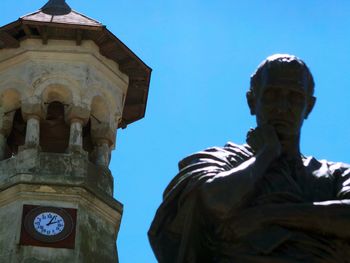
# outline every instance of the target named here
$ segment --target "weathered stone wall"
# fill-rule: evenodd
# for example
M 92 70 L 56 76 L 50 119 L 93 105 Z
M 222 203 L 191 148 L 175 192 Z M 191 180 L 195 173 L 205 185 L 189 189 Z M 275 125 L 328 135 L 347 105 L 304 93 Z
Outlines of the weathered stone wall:
M 121 118 L 128 86 L 128 77 L 120 71 L 117 63 L 101 55 L 97 46 L 91 41 L 85 41 L 78 47 L 74 41 L 60 40 L 53 40 L 47 45 L 43 45 L 40 40 L 28 39 L 21 42 L 20 48 L 14 49 L 5 49 L 0 52 L 0 113 L 7 113 L 21 106 L 27 106 L 23 113 L 27 117 L 32 114 L 38 115 L 45 118 L 47 104 L 54 101 L 59 101 L 68 106 L 66 118 L 68 122 L 75 118 L 87 119 L 93 114 L 92 130 L 97 133 L 102 129 L 104 133 L 108 130 L 106 139 L 115 147 L 115 132 Z M 96 138 L 100 138 L 101 134 L 92 135 Z
M 82 263 L 96 262 L 113 263 L 117 262 L 116 240 L 122 213 L 122 205 L 113 198 L 113 179 L 108 167 L 111 151 L 116 145 L 116 131 L 122 114 L 129 81 L 128 77 L 119 70 L 118 64 L 101 55 L 97 46 L 91 41 L 83 41 L 79 47 L 75 41 L 59 40 L 50 40 L 47 45 L 43 45 L 42 41 L 34 39 L 22 40 L 19 48 L 1 50 L 0 55 L 0 263 L 35 263 L 33 262 Z M 20 238 L 23 204 L 32 205 L 53 206 L 78 209 L 75 249 L 47 248 L 20 245 Z M 48 104 L 56 102 L 64 106 L 62 123 L 68 125 L 67 134 L 69 147 L 59 153 L 53 152 L 43 152 L 40 143 L 41 124 L 45 121 L 51 121 L 47 117 Z M 7 138 L 14 128 L 13 123 L 18 115 L 23 117 L 17 124 L 22 126 L 24 144 L 16 144 L 16 151 L 6 152 L 8 145 Z M 88 132 L 91 147 L 87 153 L 83 148 L 83 139 L 84 127 L 89 127 Z
M 23 150 L 20 155 L 1 162 L 0 164 L 0 262 L 16 263 L 21 262 L 81 262 L 87 263 L 100 261 L 110 263 L 117 263 L 117 253 L 115 244 L 122 214 L 122 205 L 112 198 L 112 179 L 109 171 L 102 167 L 98 167 L 91 164 L 82 156 L 77 156 L 66 154 L 52 154 L 42 153 L 32 154 Z M 74 208 L 78 209 L 76 236 L 76 246 L 74 250 L 70 249 L 44 248 L 19 245 L 21 226 L 21 220 L 22 208 L 24 204 Z

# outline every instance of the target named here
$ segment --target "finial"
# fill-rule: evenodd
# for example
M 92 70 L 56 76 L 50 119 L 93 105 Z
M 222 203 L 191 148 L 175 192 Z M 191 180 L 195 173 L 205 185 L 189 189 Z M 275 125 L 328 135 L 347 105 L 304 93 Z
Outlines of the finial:
M 70 13 L 71 12 L 71 8 L 69 6 L 65 1 L 66 0 L 49 0 L 49 2 L 44 5 L 40 10 L 46 14 L 53 15 L 65 15 Z

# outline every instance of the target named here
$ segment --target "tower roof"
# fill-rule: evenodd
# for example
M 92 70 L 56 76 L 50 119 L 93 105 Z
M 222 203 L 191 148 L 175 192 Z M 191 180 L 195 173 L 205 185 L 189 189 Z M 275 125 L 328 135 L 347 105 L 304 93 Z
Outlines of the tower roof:
M 101 23 L 78 12 L 70 8 L 68 4 L 63 0 L 49 0 L 40 10 L 24 16 L 15 21 L 0 28 L 0 49 L 7 48 L 18 48 L 20 41 L 30 38 L 39 39 L 45 44 L 51 39 L 75 40 L 78 46 L 84 40 L 93 40 L 100 49 L 100 53 L 108 58 L 113 60 L 118 63 L 119 69 L 129 77 L 129 87 L 126 97 L 122 120 L 119 127 L 125 127 L 129 124 L 144 117 L 147 102 L 151 72 L 152 70 L 123 43 Z
M 21 17 L 22 20 L 29 21 L 37 22 L 54 23 L 71 25 L 82 26 L 87 26 L 104 27 L 101 23 L 95 20 L 77 12 L 71 9 L 69 5 L 63 0 L 51 0 L 46 4 L 39 10 L 33 13 Z
M 70 13 L 71 12 L 71 8 L 70 7 L 65 1 L 66 0 L 49 0 L 49 2 L 44 5 L 41 9 L 44 13 L 52 15 L 65 15 Z

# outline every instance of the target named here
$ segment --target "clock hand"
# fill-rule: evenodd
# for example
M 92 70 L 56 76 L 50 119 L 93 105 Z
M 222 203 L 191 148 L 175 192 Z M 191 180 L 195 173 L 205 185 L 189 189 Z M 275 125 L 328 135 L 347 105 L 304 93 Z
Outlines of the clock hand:
M 54 223 L 51 222 L 58 216 L 53 216 L 53 218 L 49 221 L 50 222 L 45 225 L 48 226 Z

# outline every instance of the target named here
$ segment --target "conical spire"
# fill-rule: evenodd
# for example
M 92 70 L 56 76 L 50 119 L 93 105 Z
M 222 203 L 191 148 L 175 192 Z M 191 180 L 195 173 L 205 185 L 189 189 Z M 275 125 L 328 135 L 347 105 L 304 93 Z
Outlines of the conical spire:
M 49 0 L 49 2 L 44 5 L 41 9 L 42 12 L 51 15 L 65 15 L 70 13 L 71 12 L 71 8 L 70 7 L 65 1 L 66 0 Z

